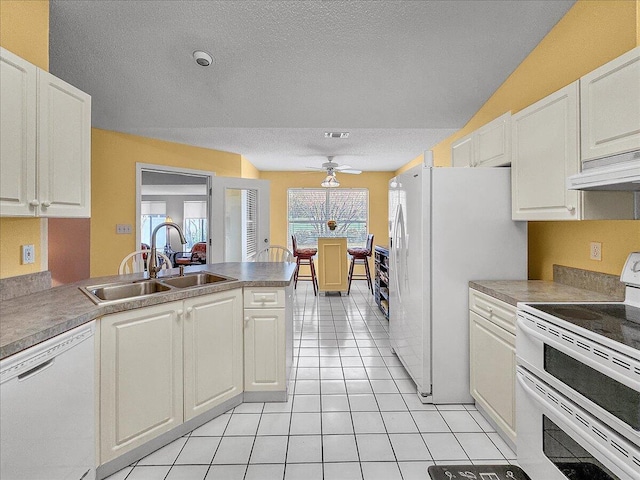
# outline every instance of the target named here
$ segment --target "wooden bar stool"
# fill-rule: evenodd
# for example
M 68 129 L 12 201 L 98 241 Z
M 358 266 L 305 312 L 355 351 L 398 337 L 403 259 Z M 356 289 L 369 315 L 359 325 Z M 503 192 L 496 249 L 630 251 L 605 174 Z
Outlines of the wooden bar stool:
M 317 253 L 317 248 L 306 248 L 298 249 L 295 235 L 292 235 L 292 242 L 293 254 L 296 259 L 296 264 L 297 264 L 294 276 L 294 288 L 297 288 L 297 282 L 299 278 L 306 280 L 310 280 L 313 282 L 314 294 L 317 296 L 318 285 L 313 258 Z M 300 276 L 299 271 L 301 265 L 308 265 L 310 269 L 310 276 Z
M 370 233 L 367 237 L 366 248 L 349 248 L 347 251 L 351 257 L 351 262 L 348 277 L 348 286 L 347 295 L 349 295 L 351 286 L 351 281 L 354 279 L 366 279 L 369 289 L 373 295 L 373 283 L 371 277 L 368 258 L 371 257 L 373 248 L 373 241 L 374 235 Z M 365 269 L 365 275 L 354 275 L 353 273 L 356 262 L 364 263 Z

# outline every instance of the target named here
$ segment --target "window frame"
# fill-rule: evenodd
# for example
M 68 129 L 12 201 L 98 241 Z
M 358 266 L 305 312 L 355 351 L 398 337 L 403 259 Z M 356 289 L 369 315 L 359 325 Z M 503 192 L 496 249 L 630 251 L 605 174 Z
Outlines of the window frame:
M 320 232 L 315 238 L 315 243 L 312 245 L 304 242 L 298 244 L 298 248 L 313 247 L 317 247 L 317 238 L 322 236 L 343 235 L 332 233 L 327 227 L 326 222 L 331 219 L 329 216 L 332 210 L 332 204 L 336 199 L 331 200 L 331 196 L 340 193 L 349 192 L 364 193 L 365 197 L 366 211 L 364 216 L 365 220 L 354 220 L 349 222 L 349 225 L 354 224 L 360 224 L 364 226 L 364 230 L 360 241 L 350 241 L 349 237 L 347 234 L 348 248 L 359 247 L 365 247 L 369 231 L 370 215 L 370 197 L 368 188 L 342 188 L 338 189 L 322 188 L 310 188 L 287 188 L 287 246 L 292 249 L 291 235 L 292 237 L 292 224 L 302 225 L 303 224 L 316 225 L 320 224 Z M 324 203 L 324 218 L 320 221 L 312 219 L 292 221 L 290 213 L 291 203 L 291 195 L 297 192 L 323 192 L 325 196 Z M 338 218 L 338 227 L 340 227 L 340 219 Z

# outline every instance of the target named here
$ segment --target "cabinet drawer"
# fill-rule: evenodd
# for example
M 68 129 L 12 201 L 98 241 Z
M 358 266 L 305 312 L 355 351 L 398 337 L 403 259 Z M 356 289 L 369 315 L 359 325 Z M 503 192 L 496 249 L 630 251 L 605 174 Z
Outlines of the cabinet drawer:
M 480 315 L 515 335 L 516 307 L 490 296 L 473 289 L 469 289 L 469 306 L 470 310 Z
M 285 290 L 281 288 L 263 287 L 244 288 L 244 308 L 285 308 Z

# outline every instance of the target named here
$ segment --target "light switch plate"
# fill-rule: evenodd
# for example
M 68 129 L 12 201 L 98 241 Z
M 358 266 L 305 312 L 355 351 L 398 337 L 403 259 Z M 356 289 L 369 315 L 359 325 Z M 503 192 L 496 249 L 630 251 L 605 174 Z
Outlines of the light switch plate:
M 119 234 L 131 234 L 132 232 L 132 225 L 130 224 L 117 224 L 116 227 L 116 233 Z
M 21 247 L 22 251 L 22 264 L 31 264 L 35 263 L 35 252 L 34 245 L 30 244 L 32 245 L 24 245 Z

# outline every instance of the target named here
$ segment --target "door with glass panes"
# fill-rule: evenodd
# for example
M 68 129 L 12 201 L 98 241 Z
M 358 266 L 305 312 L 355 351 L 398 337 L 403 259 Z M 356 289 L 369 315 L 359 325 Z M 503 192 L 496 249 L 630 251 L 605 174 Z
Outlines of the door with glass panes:
M 265 180 L 258 180 L 222 177 L 213 177 L 212 182 L 212 195 L 211 254 L 208 261 L 215 263 L 222 262 L 235 262 L 252 261 L 257 252 L 269 245 L 270 241 L 269 230 L 269 182 Z

